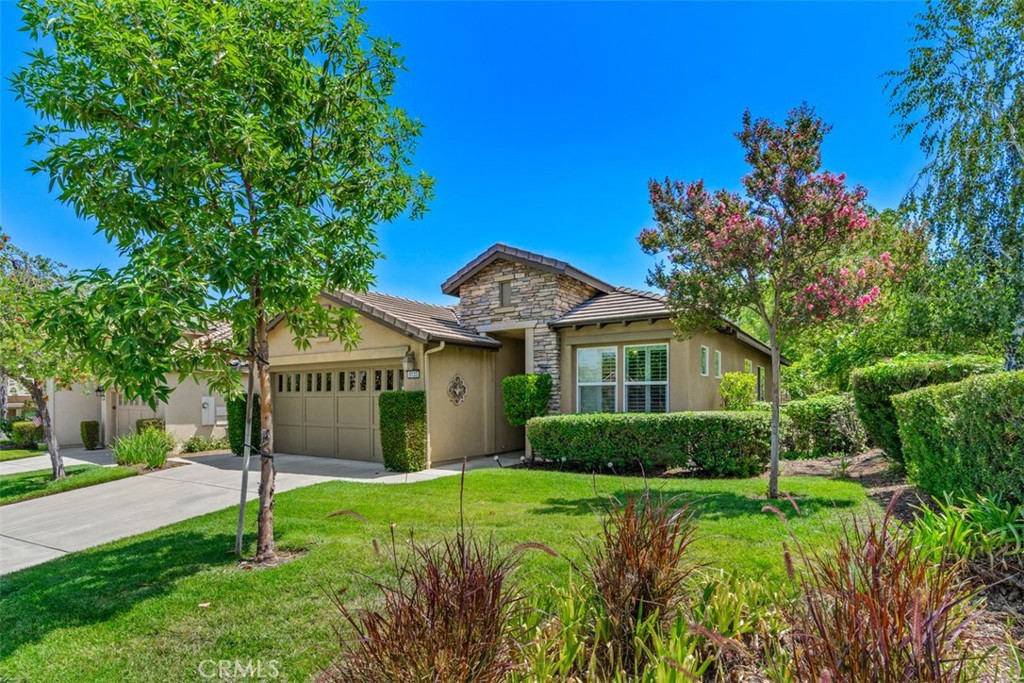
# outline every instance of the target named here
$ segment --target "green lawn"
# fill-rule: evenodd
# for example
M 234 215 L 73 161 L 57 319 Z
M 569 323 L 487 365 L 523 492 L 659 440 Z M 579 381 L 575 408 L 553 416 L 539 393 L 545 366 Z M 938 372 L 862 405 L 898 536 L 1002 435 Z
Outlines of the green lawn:
M 15 460 L 29 457 L 33 457 L 47 454 L 47 450 L 43 449 L 30 450 L 24 449 L 14 449 L 12 450 L 0 450 L 0 462 Z
M 18 572 L 0 581 L 0 681 L 202 681 L 198 668 L 202 660 L 274 661 L 281 675 L 273 680 L 304 681 L 329 662 L 338 649 L 333 631 L 339 620 L 326 595 L 326 588 L 341 590 L 349 603 L 362 605 L 378 596 L 368 577 L 385 575 L 387 564 L 372 551 L 371 539 L 388 540 L 388 525 L 395 522 L 400 540 L 412 530 L 421 542 L 452 533 L 457 526 L 459 479 L 454 477 L 397 486 L 334 482 L 280 494 L 275 503 L 279 547 L 309 549 L 305 556 L 272 570 L 239 571 L 232 555 L 236 510 L 228 509 Z M 478 534 L 492 534 L 504 544 L 536 540 L 572 557 L 578 557 L 577 539 L 595 533 L 600 495 L 643 488 L 640 480 L 521 470 L 472 471 L 466 476 L 465 520 Z M 652 481 L 655 491 L 694 499 L 701 510 L 700 539 L 696 546 L 700 560 L 771 580 L 785 581 L 780 544 L 787 534 L 777 517 L 762 512 L 766 480 L 678 480 Z M 857 484 L 814 478 L 783 479 L 782 489 L 794 493 L 804 515 L 792 518 L 793 529 L 813 546 L 850 514 L 877 510 Z M 519 578 L 530 588 L 565 582 L 569 577 L 568 561 L 534 552 L 527 556 Z M 326 517 L 336 510 L 355 510 L 368 520 L 364 523 L 350 516 Z M 247 540 L 252 541 L 255 507 L 249 505 Z
M 138 474 L 138 469 L 123 467 L 104 467 L 92 465 L 66 467 L 67 478 L 55 481 L 51 480 L 51 469 L 47 469 L 0 476 L 0 506 L 120 479 Z

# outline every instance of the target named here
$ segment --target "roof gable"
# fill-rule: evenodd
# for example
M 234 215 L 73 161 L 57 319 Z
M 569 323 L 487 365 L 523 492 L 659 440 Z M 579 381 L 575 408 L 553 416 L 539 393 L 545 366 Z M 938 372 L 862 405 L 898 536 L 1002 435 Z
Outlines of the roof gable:
M 506 245 L 502 243 L 496 243 L 464 266 L 441 285 L 441 291 L 445 294 L 457 296 L 461 286 L 495 261 L 504 260 L 522 264 L 534 269 L 566 276 L 587 284 L 600 292 L 611 293 L 616 288 L 584 272 L 563 261 Z

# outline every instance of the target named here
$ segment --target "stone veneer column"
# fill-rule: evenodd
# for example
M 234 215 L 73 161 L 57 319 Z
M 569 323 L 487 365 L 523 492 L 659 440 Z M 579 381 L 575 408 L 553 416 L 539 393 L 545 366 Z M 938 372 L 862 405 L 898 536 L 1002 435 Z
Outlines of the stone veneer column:
M 549 374 L 552 379 L 552 394 L 548 406 L 549 413 L 556 413 L 560 411 L 560 367 L 560 341 L 557 332 L 549 327 L 545 322 L 540 322 L 534 330 L 533 361 L 532 372 Z

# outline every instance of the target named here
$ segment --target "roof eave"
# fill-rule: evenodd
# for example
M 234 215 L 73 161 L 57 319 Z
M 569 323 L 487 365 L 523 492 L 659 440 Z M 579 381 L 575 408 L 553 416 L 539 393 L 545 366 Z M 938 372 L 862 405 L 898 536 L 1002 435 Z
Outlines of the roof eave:
M 615 287 L 568 264 L 560 267 L 530 259 L 513 253 L 502 245 L 494 245 L 441 284 L 441 292 L 447 295 L 457 296 L 461 285 L 497 260 L 504 259 L 546 272 L 569 277 L 584 283 L 601 292 L 610 293 L 615 290 Z

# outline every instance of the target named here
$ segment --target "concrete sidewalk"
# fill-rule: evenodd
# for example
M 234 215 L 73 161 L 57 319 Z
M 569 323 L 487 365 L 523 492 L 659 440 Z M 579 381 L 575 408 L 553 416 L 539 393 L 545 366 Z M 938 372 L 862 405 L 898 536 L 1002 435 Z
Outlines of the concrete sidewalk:
M 77 465 L 86 465 L 91 464 L 105 466 L 114 466 L 113 459 L 109 451 L 105 449 L 89 451 L 79 448 L 60 449 L 66 468 Z M 38 470 L 51 469 L 51 464 L 49 456 L 44 450 L 41 455 L 28 457 L 10 461 L 0 462 L 0 476 Z
M 191 457 L 177 467 L 0 507 L 0 574 L 5 574 L 80 550 L 148 531 L 238 504 L 241 479 L 241 458 L 226 453 Z M 407 474 L 387 473 L 381 464 L 304 456 L 277 454 L 276 493 L 331 480 L 391 484 L 409 483 L 457 475 L 462 467 L 457 465 Z M 65 464 L 81 464 L 79 460 L 101 464 L 100 451 L 67 450 Z M 251 458 L 247 497 L 250 501 L 258 495 L 259 458 Z M 498 467 L 492 458 L 479 458 L 469 462 L 467 469 Z M 502 465 L 519 462 L 519 454 L 502 455 Z M 43 468 L 49 468 L 49 456 L 44 456 Z

